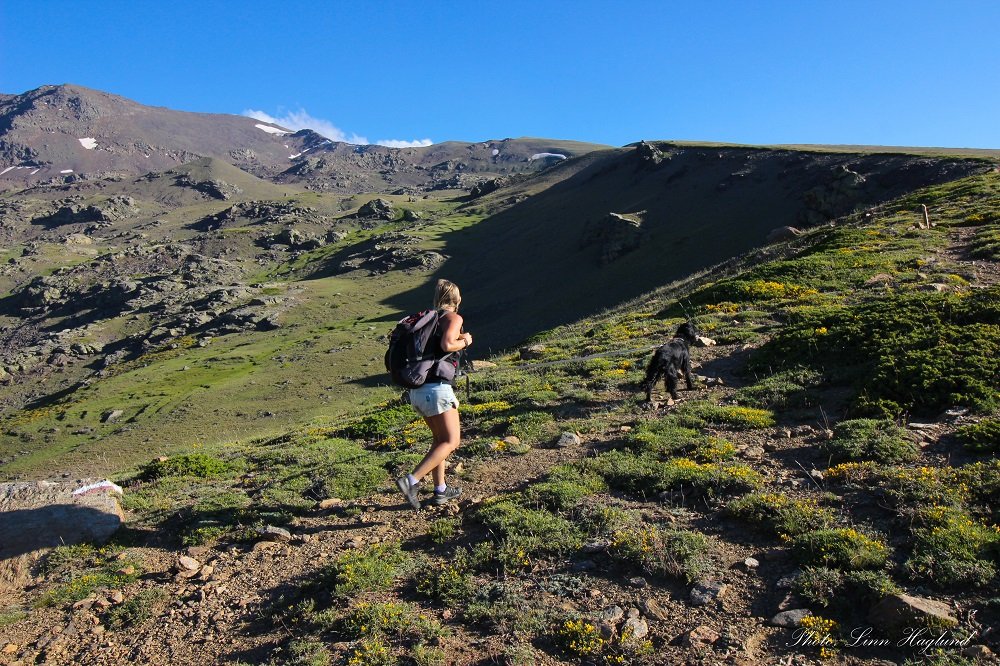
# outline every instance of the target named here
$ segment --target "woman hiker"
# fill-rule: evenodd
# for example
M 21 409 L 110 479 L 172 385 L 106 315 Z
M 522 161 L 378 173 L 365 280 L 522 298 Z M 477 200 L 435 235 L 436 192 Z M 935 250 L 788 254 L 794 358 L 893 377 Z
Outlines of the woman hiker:
M 460 438 L 459 404 L 452 385 L 453 380 L 446 380 L 432 373 L 423 385 L 409 391 L 410 403 L 424 419 L 433 434 L 433 443 L 431 449 L 412 473 L 398 478 L 395 482 L 414 510 L 421 507 L 417 494 L 420 482 L 428 473 L 432 473 L 435 486 L 433 497 L 429 500 L 432 505 L 442 505 L 460 496 L 461 489 L 447 485 L 445 478 L 445 460 L 459 446 Z M 457 312 L 461 299 L 459 288 L 454 283 L 442 279 L 437 282 L 434 299 L 434 308 L 444 312 L 439 320 L 438 327 L 428 344 L 428 349 L 434 349 L 437 359 L 468 348 L 472 343 L 472 334 L 462 331 L 463 319 Z M 458 367 L 457 355 L 453 362 Z

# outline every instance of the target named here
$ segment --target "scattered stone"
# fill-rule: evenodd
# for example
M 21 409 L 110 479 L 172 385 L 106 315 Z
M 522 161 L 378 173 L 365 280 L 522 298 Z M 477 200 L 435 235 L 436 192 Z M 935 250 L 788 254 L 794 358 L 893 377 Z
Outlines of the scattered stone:
M 632 607 L 627 612 L 627 618 L 635 618 L 640 617 L 640 612 L 638 608 Z
M 563 432 L 555 444 L 556 448 L 563 448 L 580 445 L 583 442 L 578 434 L 571 432 Z
M 7 643 L 4 647 L 2 651 L 5 654 L 12 654 L 18 651 L 19 647 L 17 644 L 11 643 Z
M 936 626 L 956 626 L 959 622 L 952 614 L 952 608 L 944 602 L 902 594 L 895 594 L 887 597 L 873 607 L 869 612 L 868 619 L 874 626 L 889 630 L 905 627 L 925 624 L 928 620 L 932 620 Z
M 633 577 L 628 580 L 629 584 L 635 587 L 640 588 L 644 588 L 648 586 L 648 583 L 644 577 L 636 576 L 638 577 Z
M 610 545 L 610 542 L 606 540 L 598 540 L 586 543 L 582 547 L 582 552 L 590 554 L 597 553 L 606 551 Z
M 696 336 L 695 341 L 695 347 L 705 347 L 716 346 L 717 342 L 713 339 L 707 337 L 701 336 Z
M 775 243 L 794 239 L 795 238 L 802 234 L 802 231 L 794 227 L 788 226 L 783 226 L 772 229 L 768 234 L 766 238 L 766 243 Z
M 667 621 L 670 617 L 668 612 L 655 598 L 649 597 L 642 601 L 642 607 L 645 614 L 659 621 Z
M 337 507 L 341 506 L 343 504 L 343 500 L 336 498 L 329 498 L 321 501 L 317 507 L 321 510 L 328 510 Z
M 775 585 L 778 589 L 791 589 L 794 585 L 801 572 L 800 570 L 797 570 L 792 573 L 778 579 Z
M 387 220 L 392 220 L 395 216 L 395 210 L 391 202 L 380 198 L 376 198 L 358 208 L 358 217 L 370 217 Z
M 291 540 L 292 536 L 290 532 L 283 528 L 268 525 L 256 528 L 256 533 L 266 540 L 273 541 L 287 542 Z
M 992 660 L 994 656 L 993 652 L 985 645 L 973 645 L 965 648 L 962 653 L 963 656 L 979 661 L 985 661 Z
M 124 411 L 120 409 L 116 409 L 105 413 L 102 418 L 102 422 L 107 423 L 115 423 L 124 415 Z
M 451 620 L 454 616 L 454 612 L 449 609 L 445 609 L 442 613 L 442 619 L 446 621 Z
M 724 583 L 716 581 L 706 581 L 697 583 L 690 592 L 690 600 L 693 606 L 702 606 L 714 602 L 719 601 L 728 590 L 729 586 Z
M 482 370 L 498 368 L 497 364 L 492 362 L 479 360 L 472 360 L 472 371 L 475 372 Z
M 618 604 L 604 609 L 598 615 L 598 620 L 616 625 L 625 617 L 625 612 Z
M 109 598 L 112 603 L 119 604 L 124 602 L 124 597 L 123 593 L 119 590 L 114 590 L 109 593 Z
M 610 640 L 617 634 L 617 630 L 615 625 L 607 622 L 599 622 L 597 627 L 601 635 L 604 640 Z
M 685 634 L 682 640 L 682 644 L 687 647 L 702 648 L 710 646 L 719 640 L 720 636 L 716 631 L 704 625 L 701 625 Z
M 743 562 L 743 566 L 748 570 L 754 570 L 758 568 L 760 563 L 758 559 L 751 557 L 747 557 Z
M 797 628 L 800 626 L 802 619 L 812 615 L 811 611 L 807 609 L 793 609 L 778 613 L 770 619 L 770 624 L 773 626 L 788 628 Z
M 644 638 L 649 632 L 648 624 L 641 617 L 629 617 L 625 622 L 622 631 L 623 635 L 636 640 Z
M 543 358 L 547 349 L 544 345 L 539 344 L 521 348 L 519 351 L 520 358 L 523 360 L 535 360 Z
M 136 571 L 135 567 L 131 565 L 127 565 L 117 570 L 116 573 L 123 576 L 130 576 L 135 575 Z
M 811 478 L 817 481 L 821 481 L 824 479 L 824 475 L 822 471 L 816 469 L 812 469 L 809 473 Z
M 177 568 L 181 571 L 192 571 L 197 572 L 201 567 L 201 563 L 197 560 L 187 555 L 180 555 L 177 560 Z

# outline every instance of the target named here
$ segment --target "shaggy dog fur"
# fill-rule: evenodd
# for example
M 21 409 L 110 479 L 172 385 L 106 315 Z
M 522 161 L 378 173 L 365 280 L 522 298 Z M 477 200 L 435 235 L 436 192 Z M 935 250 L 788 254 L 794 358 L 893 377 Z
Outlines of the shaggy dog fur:
M 677 389 L 679 375 L 683 373 L 688 390 L 693 390 L 693 383 L 691 374 L 689 346 L 695 342 L 697 331 L 691 322 L 685 322 L 679 326 L 674 338 L 656 350 L 647 367 L 646 377 L 643 385 L 647 393 L 647 400 L 652 402 L 652 393 L 654 385 L 662 375 L 672 400 L 678 400 Z

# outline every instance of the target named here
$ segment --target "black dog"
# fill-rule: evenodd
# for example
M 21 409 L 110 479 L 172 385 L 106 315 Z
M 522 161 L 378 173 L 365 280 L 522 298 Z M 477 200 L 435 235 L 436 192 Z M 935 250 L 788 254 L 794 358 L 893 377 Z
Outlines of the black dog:
M 678 399 L 677 391 L 678 379 L 681 372 L 685 378 L 688 390 L 693 390 L 693 384 L 690 365 L 690 355 L 689 346 L 696 341 L 697 331 L 691 322 L 685 322 L 679 326 L 673 339 L 658 348 L 648 364 L 644 384 L 647 394 L 647 400 L 652 403 L 652 392 L 655 384 L 662 375 L 667 388 L 673 401 Z

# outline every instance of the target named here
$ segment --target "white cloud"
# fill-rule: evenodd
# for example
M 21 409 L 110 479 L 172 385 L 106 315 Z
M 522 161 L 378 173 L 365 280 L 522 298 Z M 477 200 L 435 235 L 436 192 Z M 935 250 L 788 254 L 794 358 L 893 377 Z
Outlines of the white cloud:
M 432 145 L 433 142 L 429 139 L 422 139 L 409 141 L 405 140 L 389 139 L 383 139 L 376 142 L 379 145 L 396 148 L 419 147 L 424 147 Z
M 283 116 L 276 117 L 259 110 L 249 109 L 243 111 L 242 115 L 258 120 L 274 124 L 296 131 L 303 129 L 310 129 L 333 141 L 362 145 L 370 145 L 368 138 L 353 133 L 349 134 L 337 127 L 329 121 L 311 116 L 308 112 L 303 109 L 287 112 Z M 374 144 L 397 148 L 430 146 L 433 142 L 429 139 L 407 140 L 389 139 L 376 141 Z
M 258 110 L 249 109 L 244 111 L 243 115 L 259 120 L 282 126 L 297 131 L 303 129 L 310 129 L 333 141 L 364 145 L 369 143 L 367 138 L 354 134 L 348 134 L 328 121 L 313 117 L 304 110 L 291 111 L 280 117 L 275 117 Z

